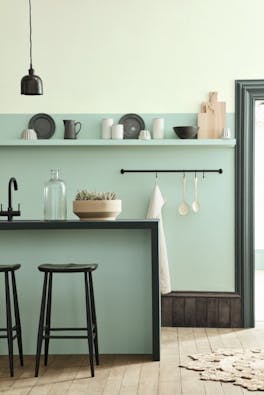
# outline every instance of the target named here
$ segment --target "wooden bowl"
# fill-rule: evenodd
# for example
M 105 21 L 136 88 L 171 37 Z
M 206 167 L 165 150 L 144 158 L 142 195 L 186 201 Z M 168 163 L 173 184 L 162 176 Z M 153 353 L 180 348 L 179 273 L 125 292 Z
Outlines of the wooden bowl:
M 122 210 L 122 200 L 73 200 L 73 212 L 79 217 L 81 221 L 88 220 L 115 220 Z

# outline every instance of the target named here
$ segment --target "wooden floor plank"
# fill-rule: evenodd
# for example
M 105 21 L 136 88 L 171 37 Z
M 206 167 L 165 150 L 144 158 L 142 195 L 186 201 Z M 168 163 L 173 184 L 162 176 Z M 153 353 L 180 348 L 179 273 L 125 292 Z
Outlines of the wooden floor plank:
M 218 329 L 219 334 L 221 338 L 223 344 L 223 348 L 234 349 L 241 349 L 241 344 L 232 328 L 220 328 L 222 329 Z
M 264 345 L 264 343 L 263 338 L 261 341 L 261 337 L 260 334 L 264 332 L 261 330 L 253 328 L 249 328 L 247 329 L 239 329 L 233 330 L 233 331 L 241 345 L 242 348 L 245 349 L 262 346 Z
M 240 386 L 236 386 L 230 383 L 222 383 L 222 387 L 225 395 L 242 395 L 244 394 L 244 390 Z
M 123 358 L 123 359 L 119 356 L 114 356 L 112 360 L 112 363 L 108 378 L 107 378 L 104 389 L 103 394 L 104 395 L 110 395 L 119 394 L 126 369 L 128 362 L 128 360 Z
M 194 328 L 194 335 L 196 344 L 196 348 L 198 353 L 211 353 L 212 351 L 211 343 L 210 343 L 206 328 Z M 204 389 L 205 387 L 205 392 L 206 394 L 210 394 L 223 395 L 223 389 L 220 382 L 203 381 Z
M 161 357 L 159 373 L 159 386 L 158 391 L 159 395 L 167 395 L 171 394 L 180 395 L 182 394 L 181 383 L 181 368 L 179 367 L 180 361 L 179 347 L 178 338 L 178 329 L 174 327 L 175 328 L 166 328 L 166 330 L 163 330 L 161 334 L 161 341 L 162 345 L 161 352 Z
M 193 328 L 178 328 L 178 339 L 179 345 L 180 363 L 184 363 L 189 361 L 189 355 L 197 352 L 196 344 L 194 336 Z M 199 378 L 199 374 L 192 374 L 195 372 L 185 369 L 181 369 L 181 386 L 183 395 L 205 395 L 205 391 L 204 384 Z
M 210 342 L 211 351 L 215 351 L 224 347 L 220 334 L 217 328 L 205 328 L 208 340 L 209 344 Z
M 138 392 L 139 382 L 141 372 L 142 364 L 138 363 L 130 365 L 129 362 L 128 362 L 123 375 L 121 386 L 119 392 L 120 395 L 125 395 Z
M 224 395 L 224 391 L 222 385 L 222 383 L 220 383 L 212 381 L 206 381 L 205 384 L 205 391 L 206 395 Z
M 157 395 L 159 390 L 159 377 L 160 363 L 158 362 L 149 362 L 142 364 L 140 378 L 138 388 L 138 395 Z
M 212 351 L 211 343 L 210 343 L 206 328 L 194 328 L 194 335 L 196 343 L 196 348 L 198 353 L 211 353 Z M 223 395 L 224 394 L 223 389 L 221 383 L 217 382 L 208 381 L 203 381 L 204 386 L 206 395 L 207 394 Z

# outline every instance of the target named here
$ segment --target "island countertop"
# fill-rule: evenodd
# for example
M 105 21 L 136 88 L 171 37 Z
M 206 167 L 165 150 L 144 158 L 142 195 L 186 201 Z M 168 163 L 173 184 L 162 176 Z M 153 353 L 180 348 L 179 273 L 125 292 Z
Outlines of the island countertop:
M 159 220 L 155 219 L 148 220 L 144 219 L 125 219 L 123 220 L 116 220 L 110 221 L 106 220 L 94 221 L 66 220 L 11 220 L 13 221 L 1 220 L 0 223 L 0 230 L 4 230 L 37 229 L 150 229 L 154 231 L 158 231 L 158 224 Z
M 5 231 L 29 231 L 33 230 L 40 231 L 50 230 L 54 231 L 59 230 L 71 231 L 100 230 L 150 230 L 150 245 L 151 267 L 151 302 L 152 310 L 151 314 L 152 328 L 152 356 L 153 360 L 160 360 L 160 299 L 159 276 L 159 259 L 158 236 L 158 230 L 159 220 L 155 219 L 151 220 L 141 219 L 128 219 L 108 221 L 104 220 L 96 221 L 64 220 L 24 220 L 23 219 L 10 221 L 4 220 L 0 220 L 0 230 L 4 232 Z

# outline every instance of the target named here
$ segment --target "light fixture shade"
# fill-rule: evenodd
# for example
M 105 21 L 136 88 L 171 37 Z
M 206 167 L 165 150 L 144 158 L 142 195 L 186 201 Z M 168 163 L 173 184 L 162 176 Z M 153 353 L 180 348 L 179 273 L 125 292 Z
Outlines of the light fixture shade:
M 34 69 L 30 68 L 29 70 L 29 74 L 25 76 L 21 79 L 21 94 L 26 95 L 42 95 L 43 93 L 43 86 L 42 81 L 40 77 L 34 74 Z

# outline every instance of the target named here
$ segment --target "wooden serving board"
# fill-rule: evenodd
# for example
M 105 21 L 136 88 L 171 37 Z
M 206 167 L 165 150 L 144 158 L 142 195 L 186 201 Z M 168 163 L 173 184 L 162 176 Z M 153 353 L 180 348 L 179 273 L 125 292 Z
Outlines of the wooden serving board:
M 198 135 L 198 139 L 217 139 L 221 138 L 223 130 L 226 125 L 226 102 L 217 102 L 217 92 L 209 92 L 209 101 L 201 103 L 201 111 L 198 115 L 198 124 L 199 128 Z
M 198 139 L 213 139 L 215 138 L 214 131 L 215 118 L 211 114 L 205 113 L 199 113 L 198 116 L 198 128 L 199 126 L 198 135 Z

